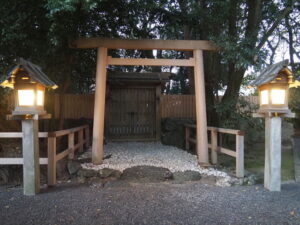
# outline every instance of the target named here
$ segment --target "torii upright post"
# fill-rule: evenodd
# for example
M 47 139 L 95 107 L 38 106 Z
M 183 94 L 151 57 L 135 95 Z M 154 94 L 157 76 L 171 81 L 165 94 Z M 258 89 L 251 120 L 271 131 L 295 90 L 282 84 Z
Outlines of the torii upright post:
M 96 79 L 95 98 L 94 115 L 93 132 L 92 155 L 92 162 L 95 164 L 101 164 L 103 161 L 103 156 L 104 152 L 103 148 L 104 130 L 105 103 L 106 83 L 106 77 L 107 71 L 106 73 L 107 59 L 107 48 L 99 47 L 98 49 L 97 58 Z
M 198 161 L 200 165 L 205 166 L 209 165 L 208 150 L 207 124 L 206 111 L 205 88 L 204 72 L 203 57 L 203 51 L 201 50 L 194 50 L 193 53 L 195 61 L 194 72 L 195 85 L 196 107 L 196 115 L 197 131 L 196 129 L 197 135 L 197 149 Z

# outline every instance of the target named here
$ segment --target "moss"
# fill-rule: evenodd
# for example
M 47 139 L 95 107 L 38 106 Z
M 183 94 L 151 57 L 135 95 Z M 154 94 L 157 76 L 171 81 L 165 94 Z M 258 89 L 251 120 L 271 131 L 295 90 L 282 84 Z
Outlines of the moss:
M 264 162 L 265 158 L 264 143 L 260 143 L 262 144 L 254 144 L 256 145 L 251 147 L 251 146 L 246 149 L 245 150 L 245 169 L 249 171 L 250 172 L 263 175 L 264 171 Z M 285 149 L 282 153 L 282 181 L 293 180 L 294 178 L 294 165 L 292 148 L 288 149 Z M 232 157 L 221 154 L 219 157 L 219 161 L 222 166 L 235 168 L 235 159 Z
M 295 179 L 294 168 L 294 162 L 293 153 L 292 149 L 289 149 L 282 152 L 282 171 L 281 169 L 282 176 L 282 180 L 293 180 Z

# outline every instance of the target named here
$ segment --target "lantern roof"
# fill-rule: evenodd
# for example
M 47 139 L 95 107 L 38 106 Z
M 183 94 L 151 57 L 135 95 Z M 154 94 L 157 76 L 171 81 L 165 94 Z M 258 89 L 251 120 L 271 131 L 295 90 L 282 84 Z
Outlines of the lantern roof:
M 286 67 L 289 65 L 289 60 L 285 60 L 274 64 L 273 64 L 267 67 L 261 71 L 259 76 L 249 85 L 254 86 L 260 86 L 262 85 L 270 82 L 276 78 L 280 72 L 288 70 L 291 75 L 291 71 Z M 287 75 L 289 75 L 288 73 Z
M 22 58 L 18 58 L 16 64 L 18 64 L 12 68 L 7 75 L 0 78 L 0 85 L 4 87 L 14 88 L 14 84 L 8 80 L 12 77 L 14 73 L 18 72 L 19 69 L 22 69 L 26 71 L 31 79 L 45 86 L 50 88 L 55 89 L 58 87 L 54 82 L 49 79 L 47 75 L 43 72 L 39 66 L 34 64 L 31 62 Z

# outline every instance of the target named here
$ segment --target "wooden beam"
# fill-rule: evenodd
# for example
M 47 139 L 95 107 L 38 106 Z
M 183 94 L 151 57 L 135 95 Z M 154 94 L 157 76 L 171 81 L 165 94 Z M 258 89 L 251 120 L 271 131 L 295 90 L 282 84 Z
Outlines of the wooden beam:
M 24 161 L 23 158 L 0 158 L 0 165 L 23 165 Z M 39 160 L 39 164 L 42 165 L 47 165 L 48 163 L 48 158 L 40 158 Z
M 80 130 L 78 133 L 78 140 L 80 145 L 79 150 L 79 152 L 83 152 L 84 148 L 84 143 L 83 134 L 83 130 Z
M 131 49 L 150 50 L 154 49 L 161 50 L 176 50 L 183 51 L 204 50 L 215 51 L 219 49 L 213 42 L 205 40 L 171 40 L 149 39 L 118 39 L 96 38 L 83 38 L 73 41 L 70 45 L 71 48 L 79 48 L 83 49 L 88 48 L 96 48 L 100 47 L 110 49 Z
M 200 165 L 205 165 L 209 164 L 208 149 L 207 126 L 206 110 L 205 89 L 204 72 L 203 55 L 203 51 L 199 50 L 194 50 L 193 54 L 195 59 L 194 75 L 195 83 L 196 110 L 196 125 L 197 123 L 196 129 L 197 147 L 197 151 L 198 161 Z
M 150 66 L 180 66 L 193 67 L 194 65 L 195 60 L 193 58 L 187 59 L 158 59 L 138 58 L 113 58 L 110 56 L 108 56 L 108 65 L 124 65 L 122 66 L 130 65 L 141 66 L 145 65 Z
M 103 148 L 104 132 L 104 127 L 105 105 L 106 83 L 106 77 L 107 73 L 106 69 L 107 63 L 107 48 L 100 47 L 98 50 L 96 70 L 96 88 L 95 93 L 94 116 L 93 133 L 92 154 L 92 162 L 95 164 L 102 164 L 104 152 Z
M 237 155 L 237 153 L 236 152 L 226 148 L 222 147 L 218 147 L 218 151 L 221 153 L 232 156 L 232 157 L 236 157 Z
M 188 150 L 190 149 L 190 140 L 189 142 L 190 134 L 190 128 L 189 127 L 185 127 L 185 149 Z
M 156 137 L 157 141 L 160 141 L 161 137 L 161 85 L 157 85 L 156 88 Z
M 89 146 L 89 138 L 90 140 L 89 133 L 89 127 L 88 127 L 86 128 L 85 129 L 85 147 L 88 148 Z
M 21 132 L 1 132 L 0 134 L 0 138 L 23 138 L 23 133 Z M 44 138 L 48 137 L 48 132 L 39 132 L 38 134 L 39 138 Z
M 225 128 L 211 127 L 206 128 L 210 131 L 215 131 L 221 133 L 230 134 L 237 135 L 241 135 L 243 136 L 245 132 L 241 130 L 229 129 Z
M 213 130 L 212 132 L 211 130 L 211 160 L 213 165 L 217 164 L 218 155 L 217 153 L 218 147 L 217 138 L 218 140 L 218 135 L 217 131 Z
M 47 180 L 48 186 L 52 186 L 56 184 L 56 154 L 57 150 L 56 145 L 56 137 L 49 137 L 48 140 L 48 144 L 47 148 L 48 158 L 47 177 L 48 177 Z
M 69 135 L 68 133 L 68 149 L 70 149 L 69 156 L 68 154 L 69 159 L 73 159 L 74 157 L 74 150 L 75 152 L 74 145 L 74 133 L 70 133 Z

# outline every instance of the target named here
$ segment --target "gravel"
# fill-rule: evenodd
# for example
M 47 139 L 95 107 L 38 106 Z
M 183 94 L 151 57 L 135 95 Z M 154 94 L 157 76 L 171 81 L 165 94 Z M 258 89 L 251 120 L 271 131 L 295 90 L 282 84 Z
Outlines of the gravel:
M 87 169 L 100 170 L 104 168 L 109 168 L 121 171 L 122 173 L 125 169 L 137 166 L 153 166 L 166 168 L 173 172 L 195 171 L 200 173 L 202 175 L 218 177 L 216 185 L 221 186 L 229 186 L 237 179 L 230 177 L 227 173 L 211 168 L 201 168 L 198 164 L 196 156 L 175 147 L 163 145 L 159 142 L 120 142 L 118 143 L 108 143 L 104 148 L 105 155 L 111 155 L 111 157 L 104 160 L 103 164 L 99 165 L 95 165 L 91 163 L 82 163 L 82 168 Z M 85 153 L 80 158 L 91 158 L 91 148 Z
M 0 186 L 0 225 L 55 225 L 73 224 L 104 225 L 134 224 L 161 225 L 173 224 L 180 225 L 206 224 L 213 225 L 241 225 L 245 224 L 254 225 L 277 225 L 281 224 L 300 225 L 300 184 L 283 184 L 281 192 L 268 192 L 261 185 L 247 186 L 219 187 L 192 182 L 178 185 L 162 183 L 150 184 L 120 185 L 116 187 L 103 187 L 92 185 L 62 184 L 50 189 L 42 189 L 42 193 L 33 197 L 23 196 L 21 188 L 7 189 Z

